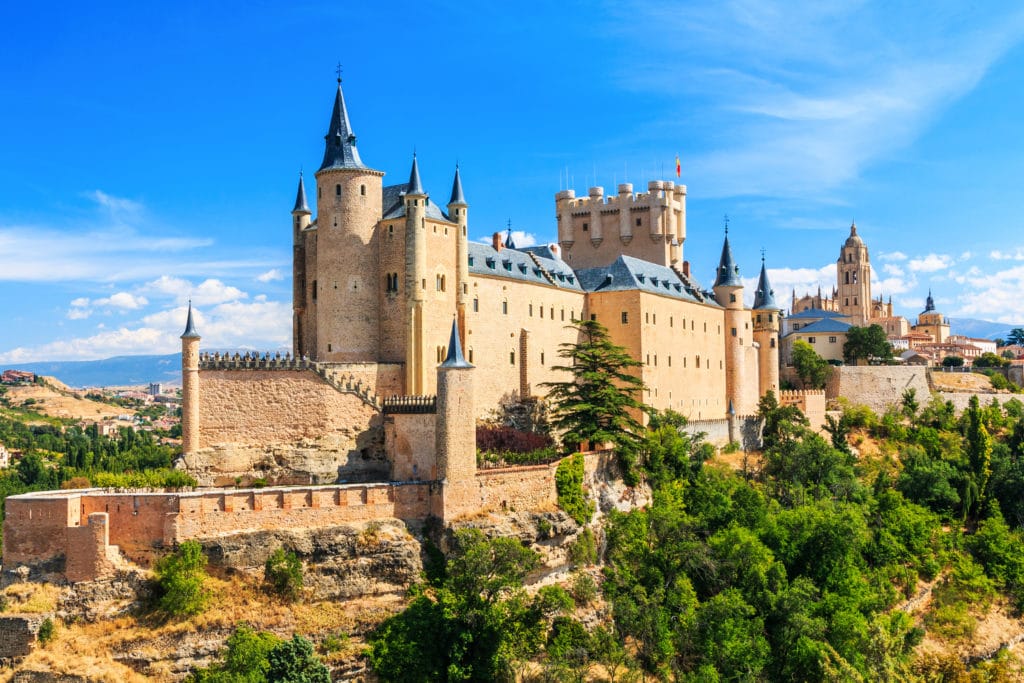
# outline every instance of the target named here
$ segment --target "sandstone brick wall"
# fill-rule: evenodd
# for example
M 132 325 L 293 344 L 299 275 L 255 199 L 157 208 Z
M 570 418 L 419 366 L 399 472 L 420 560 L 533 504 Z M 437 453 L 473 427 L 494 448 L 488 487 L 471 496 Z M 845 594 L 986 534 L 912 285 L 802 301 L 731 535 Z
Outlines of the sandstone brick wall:
M 108 493 L 99 491 L 94 494 L 82 495 L 80 504 L 82 521 L 91 519 L 93 514 L 104 513 L 109 517 L 109 543 L 118 547 L 126 558 L 146 566 L 174 540 L 168 533 L 168 521 L 179 512 L 180 493 Z
M 808 419 L 810 429 L 822 433 L 825 425 L 826 407 L 826 396 L 824 391 L 806 390 L 798 391 L 780 391 L 778 397 L 781 406 L 795 406 L 800 409 Z
M 385 447 L 391 458 L 391 479 L 395 481 L 428 480 L 435 480 L 439 478 L 435 447 L 436 415 L 432 413 L 419 413 L 417 414 L 390 414 L 385 419 Z
M 12 614 L 8 615 L 0 615 L 0 660 L 27 656 L 31 652 L 36 639 L 39 628 L 45 619 L 45 615 L 33 614 Z
M 52 495 L 43 494 L 14 496 L 6 498 L 3 543 L 3 563 L 5 567 L 13 567 L 21 563 L 37 561 L 48 561 L 65 557 L 66 529 L 70 526 L 78 526 L 80 518 L 79 497 L 52 491 Z
M 978 393 L 966 392 L 938 392 L 938 395 L 942 400 L 952 402 L 956 413 L 960 414 L 968 408 L 970 400 L 974 395 L 978 397 L 980 406 L 984 407 L 990 405 L 995 398 L 1001 405 L 1015 396 L 1008 394 Z
M 527 466 L 479 471 L 476 475 L 479 497 L 477 509 L 526 510 L 542 508 L 556 503 L 555 474 L 557 462 L 545 465 Z
M 108 517 L 107 513 L 91 513 L 86 525 L 68 528 L 65 573 L 66 578 L 71 582 L 90 581 L 113 574 L 114 566 L 109 556 Z
M 876 366 L 840 366 L 833 369 L 826 388 L 826 398 L 833 399 L 842 396 L 852 403 L 866 405 L 876 412 L 883 413 L 889 406 L 899 404 L 906 389 L 913 388 L 919 400 L 931 395 L 924 367 Z

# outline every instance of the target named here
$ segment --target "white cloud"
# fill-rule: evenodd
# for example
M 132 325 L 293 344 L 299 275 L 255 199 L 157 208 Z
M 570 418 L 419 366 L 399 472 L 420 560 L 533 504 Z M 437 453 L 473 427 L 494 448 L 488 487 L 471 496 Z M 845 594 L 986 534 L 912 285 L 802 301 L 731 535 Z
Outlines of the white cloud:
M 971 259 L 973 255 L 974 254 L 970 251 L 965 251 L 961 253 L 960 257 L 959 257 L 961 261 L 965 261 Z
M 786 310 L 790 306 L 794 291 L 798 298 L 808 294 L 816 294 L 820 286 L 823 296 L 831 296 L 836 280 L 836 265 L 828 264 L 818 269 L 808 268 L 790 268 L 768 269 L 768 275 L 771 286 L 775 293 L 776 303 Z M 759 277 L 743 278 L 745 303 L 751 306 Z
M 889 252 L 880 254 L 879 258 L 884 261 L 903 261 L 908 259 L 908 256 L 904 253 L 900 251 Z
M 276 268 L 274 268 L 256 276 L 256 280 L 262 283 L 279 280 L 283 280 L 284 278 L 280 270 Z
M 906 266 L 912 271 L 929 273 L 943 270 L 951 266 L 954 260 L 948 255 L 931 253 L 924 257 L 911 259 Z
M 92 301 L 92 305 L 98 307 L 108 307 L 126 310 L 136 310 L 149 304 L 148 300 L 142 296 L 137 296 L 127 292 L 118 292 L 106 298 L 96 299 Z
M 957 297 L 960 306 L 955 315 L 966 317 L 978 317 L 1009 324 L 1020 324 L 1024 319 L 1024 299 L 1019 295 L 1024 289 L 1024 265 L 1017 265 L 1005 270 L 992 273 L 976 272 L 969 272 L 965 279 L 969 289 Z
M 76 307 L 68 310 L 66 317 L 71 320 L 80 320 L 89 318 L 92 313 L 92 309 L 86 308 Z
M 227 285 L 222 281 L 214 278 L 207 279 L 195 286 L 191 281 L 182 278 L 165 275 L 143 285 L 141 291 L 172 297 L 179 302 L 185 302 L 190 298 L 195 305 L 206 305 L 215 304 L 247 298 L 248 294 L 236 287 Z
M 894 264 L 883 264 L 882 268 L 885 273 L 892 276 L 901 276 L 905 274 L 904 268 Z
M 1019 261 L 1024 260 L 1024 248 L 1017 247 L 1014 251 L 1010 252 L 998 250 L 992 250 L 988 256 L 993 260 L 1012 260 Z
M 101 206 L 115 212 L 138 212 L 143 208 L 141 203 L 129 199 L 116 197 L 108 194 L 100 190 L 95 190 L 84 195 Z
M 80 297 L 71 301 L 70 305 L 74 307 L 85 307 L 89 306 L 90 302 L 88 298 L 84 297 Z
M 512 230 L 512 239 L 516 249 L 520 249 L 537 245 L 538 241 L 534 234 L 523 231 Z M 476 242 L 489 245 L 492 245 L 492 237 L 477 237 Z M 507 239 L 507 231 L 500 231 L 503 242 Z

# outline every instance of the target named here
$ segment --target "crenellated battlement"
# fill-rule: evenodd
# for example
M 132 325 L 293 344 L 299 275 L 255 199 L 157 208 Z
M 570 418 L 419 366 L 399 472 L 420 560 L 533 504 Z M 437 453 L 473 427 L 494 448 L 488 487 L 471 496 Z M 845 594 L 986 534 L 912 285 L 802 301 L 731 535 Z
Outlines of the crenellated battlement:
M 434 395 L 422 395 L 420 396 L 393 396 L 385 398 L 383 402 L 383 412 L 386 414 L 432 414 L 436 413 L 437 407 L 437 397 Z
M 575 191 L 570 189 L 561 191 L 556 194 L 556 202 L 560 207 L 564 204 L 573 215 L 584 215 L 590 212 L 596 207 L 603 213 L 613 213 L 625 206 L 634 211 L 648 211 L 653 207 L 667 207 L 674 201 L 679 202 L 685 197 L 687 190 L 686 185 L 677 184 L 673 181 L 656 180 L 648 182 L 648 192 L 633 192 L 633 185 L 629 183 L 618 184 L 618 193 L 614 195 L 605 195 L 603 186 L 590 187 L 586 197 L 576 197 Z
M 779 393 L 779 402 L 795 402 L 804 400 L 807 397 L 819 396 L 824 398 L 825 394 L 825 390 L 781 390 Z

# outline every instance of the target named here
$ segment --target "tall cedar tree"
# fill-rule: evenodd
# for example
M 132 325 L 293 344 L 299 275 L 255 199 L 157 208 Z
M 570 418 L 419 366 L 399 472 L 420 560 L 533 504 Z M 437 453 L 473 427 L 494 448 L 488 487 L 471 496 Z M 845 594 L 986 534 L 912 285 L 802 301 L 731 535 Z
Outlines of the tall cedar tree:
M 594 445 L 611 442 L 619 449 L 634 453 L 644 431 L 643 426 L 630 411 L 647 411 L 640 398 L 645 387 L 642 380 L 630 372 L 643 364 L 630 356 L 626 349 L 611 342 L 606 328 L 595 320 L 582 320 L 571 326 L 579 332 L 579 342 L 560 344 L 559 356 L 570 364 L 554 367 L 555 370 L 570 373 L 574 379 L 568 381 L 543 383 L 555 408 L 553 425 L 564 434 L 563 443 L 570 445 L 585 440 Z

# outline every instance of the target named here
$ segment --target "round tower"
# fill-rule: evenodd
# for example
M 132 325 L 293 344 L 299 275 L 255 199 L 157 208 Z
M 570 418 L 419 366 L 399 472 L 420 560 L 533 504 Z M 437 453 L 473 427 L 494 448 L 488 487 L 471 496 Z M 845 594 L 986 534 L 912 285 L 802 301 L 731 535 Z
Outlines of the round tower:
M 759 393 L 761 397 L 771 390 L 778 396 L 780 382 L 779 345 L 779 336 L 781 308 L 777 304 L 768 277 L 763 254 L 762 265 L 752 313 L 754 328 L 754 340 L 759 344 L 758 355 Z
M 713 289 L 716 301 L 724 308 L 724 327 L 726 402 L 745 412 L 747 408 L 742 399 L 746 376 L 742 335 L 745 329 L 745 322 L 749 320 L 749 314 L 744 310 L 742 298 L 743 286 L 738 267 L 733 259 L 727 228 L 725 239 Z
M 181 420 L 182 434 L 182 454 L 187 455 L 199 450 L 200 438 L 199 410 L 200 406 L 199 381 L 199 345 L 201 338 L 194 325 L 191 302 L 189 302 L 186 327 L 180 338 L 182 343 L 182 416 Z
M 850 234 L 841 249 L 837 264 L 837 276 L 838 290 L 836 296 L 837 307 L 840 313 L 851 318 L 854 325 L 861 326 L 865 325 L 870 317 L 871 294 L 870 283 L 870 265 L 867 247 L 857 233 L 855 221 L 850 228 Z
M 424 339 L 424 306 L 427 282 L 426 233 L 425 217 L 429 197 L 423 188 L 418 168 L 418 161 L 414 153 L 409 183 L 403 198 L 405 209 L 405 263 L 407 302 L 407 344 L 405 364 L 406 373 L 405 392 L 411 395 L 418 395 L 424 393 L 426 365 L 426 345 Z
M 458 323 L 453 322 L 446 359 L 437 369 L 436 421 L 435 426 L 435 450 L 438 461 L 437 473 L 442 485 L 442 501 L 440 510 L 434 510 L 436 514 L 444 520 L 449 520 L 464 513 L 478 510 L 480 505 L 478 485 L 475 480 L 476 468 L 476 451 L 475 410 L 473 376 L 474 366 L 465 360 L 459 340 Z
M 558 237 L 558 241 L 568 258 L 568 253 L 575 242 L 575 233 L 572 215 L 572 208 L 575 203 L 575 190 L 567 189 L 559 192 L 555 195 Z
M 306 353 L 307 308 L 306 293 L 306 254 L 304 230 L 310 225 L 311 212 L 308 205 L 302 174 L 300 173 L 297 195 L 292 213 L 293 255 L 293 357 L 300 357 Z
M 447 206 L 449 218 L 457 222 L 456 252 L 457 326 L 459 330 L 460 342 L 465 346 L 465 332 L 467 328 L 466 317 L 467 306 L 470 299 L 468 259 L 468 204 L 465 199 L 460 176 L 460 170 L 457 164 L 451 195 Z
M 339 362 L 374 362 L 379 356 L 379 250 L 376 228 L 381 217 L 383 172 L 368 168 L 360 159 L 348 115 L 339 78 L 335 102 L 325 143 L 324 159 L 317 173 L 317 273 L 313 278 L 315 286 L 311 293 L 317 307 L 316 342 L 316 359 Z

